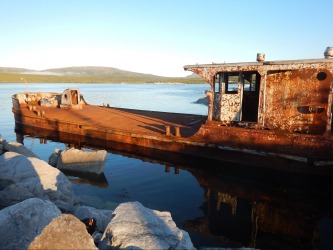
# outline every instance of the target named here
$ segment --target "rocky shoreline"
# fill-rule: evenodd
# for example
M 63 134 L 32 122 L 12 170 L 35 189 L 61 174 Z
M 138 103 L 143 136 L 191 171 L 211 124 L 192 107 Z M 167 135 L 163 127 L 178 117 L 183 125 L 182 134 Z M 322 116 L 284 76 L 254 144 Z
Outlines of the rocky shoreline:
M 147 208 L 138 202 L 128 202 L 120 204 L 114 211 L 98 209 L 87 206 L 80 199 L 74 195 L 71 182 L 60 170 L 39 159 L 36 155 L 21 144 L 0 139 L 0 249 L 130 249 L 195 249 L 187 232 L 178 228 L 173 220 L 169 212 L 163 212 Z

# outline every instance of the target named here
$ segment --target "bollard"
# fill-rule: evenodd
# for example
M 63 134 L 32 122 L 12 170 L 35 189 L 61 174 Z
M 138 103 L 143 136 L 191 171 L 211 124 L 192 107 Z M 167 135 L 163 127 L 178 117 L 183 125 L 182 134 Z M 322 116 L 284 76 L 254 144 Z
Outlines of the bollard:
M 170 134 L 170 127 L 171 126 L 167 125 L 165 127 L 165 132 L 168 137 Z
M 170 166 L 166 165 L 165 168 L 165 172 L 168 173 L 170 172 Z
M 175 136 L 177 137 L 181 137 L 180 131 L 180 127 L 175 127 Z
M 174 172 L 174 174 L 179 174 L 180 171 L 179 168 L 175 167 Z

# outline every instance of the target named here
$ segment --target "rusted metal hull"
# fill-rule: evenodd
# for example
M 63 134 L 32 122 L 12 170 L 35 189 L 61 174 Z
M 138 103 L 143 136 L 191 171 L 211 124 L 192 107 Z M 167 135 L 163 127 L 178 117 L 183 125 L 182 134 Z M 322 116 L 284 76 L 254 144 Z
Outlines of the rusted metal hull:
M 320 175 L 333 175 L 333 167 L 323 166 L 315 166 L 306 160 L 306 158 L 261 151 L 250 149 L 248 150 L 240 148 L 217 147 L 213 144 L 189 143 L 181 149 L 178 144 L 178 148 L 175 147 L 165 148 L 173 144 L 164 142 L 155 142 L 155 147 L 148 147 L 137 144 L 132 144 L 121 141 L 108 140 L 100 138 L 91 137 L 91 134 L 87 136 L 53 130 L 16 123 L 16 132 L 18 136 L 18 141 L 23 142 L 23 136 L 28 135 L 40 138 L 40 143 L 45 143 L 46 140 L 58 141 L 63 143 L 70 144 L 76 148 L 86 147 L 95 148 L 102 148 L 114 153 L 121 154 L 130 157 L 146 157 L 149 161 L 156 160 L 164 162 L 168 165 L 179 164 L 186 166 L 189 164 L 204 168 L 213 169 L 218 168 L 229 169 L 233 171 L 243 171 L 247 168 L 255 167 L 260 169 L 265 168 L 282 171 Z
M 306 158 L 308 162 L 319 159 L 326 160 L 332 160 L 333 154 L 333 137 L 327 134 L 319 135 L 309 135 L 305 134 L 291 133 L 280 131 L 257 129 L 221 126 L 219 122 L 211 121 L 211 122 L 204 124 L 200 129 L 196 135 L 200 139 L 204 138 L 205 141 L 219 145 L 220 149 L 230 147 L 236 149 L 244 149 L 255 150 L 259 153 L 265 154 L 269 152 L 273 154 L 274 153 L 282 155 L 292 155 Z
M 17 104 L 13 98 L 13 112 L 17 126 L 28 126 L 40 131 L 51 131 L 76 135 L 89 140 L 89 138 L 102 140 L 105 145 L 112 144 L 128 145 L 125 150 L 138 150 L 138 148 L 157 150 L 173 153 L 169 157 L 184 155 L 209 159 L 239 163 L 245 163 L 250 166 L 268 167 L 283 170 L 307 173 L 322 174 L 332 172 L 332 167 L 323 166 L 317 162 L 333 160 L 333 141 L 331 136 L 315 136 L 292 133 L 285 133 L 268 130 L 248 129 L 223 126 L 218 122 L 213 121 L 207 122 L 203 116 L 133 110 L 94 106 L 86 104 L 82 105 L 82 110 L 60 109 L 56 107 L 37 107 L 38 110 L 30 110 L 28 104 Z M 170 134 L 166 135 L 166 126 L 170 126 Z M 179 127 L 180 134 L 176 135 L 175 127 Z

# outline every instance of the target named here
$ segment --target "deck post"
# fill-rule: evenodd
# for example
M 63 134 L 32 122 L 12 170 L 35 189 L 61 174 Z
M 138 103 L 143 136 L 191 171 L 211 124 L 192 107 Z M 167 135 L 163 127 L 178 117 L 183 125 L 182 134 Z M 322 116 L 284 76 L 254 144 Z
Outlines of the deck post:
M 209 90 L 207 90 L 206 93 L 206 95 L 208 99 L 208 121 L 212 121 L 213 113 L 213 91 Z
M 177 137 L 181 137 L 180 131 L 180 127 L 175 127 L 175 136 Z
M 170 134 L 170 127 L 171 126 L 167 125 L 165 127 L 165 132 L 168 137 Z

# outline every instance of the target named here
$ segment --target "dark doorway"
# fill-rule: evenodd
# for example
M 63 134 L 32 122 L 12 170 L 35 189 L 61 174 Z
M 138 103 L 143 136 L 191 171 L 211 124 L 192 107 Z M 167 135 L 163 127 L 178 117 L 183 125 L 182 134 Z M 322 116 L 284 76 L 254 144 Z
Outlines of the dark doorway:
M 242 116 L 241 120 L 243 121 L 256 122 L 258 121 L 258 110 L 260 82 L 260 74 L 257 72 L 244 72 L 243 75 L 243 89 L 242 110 Z

